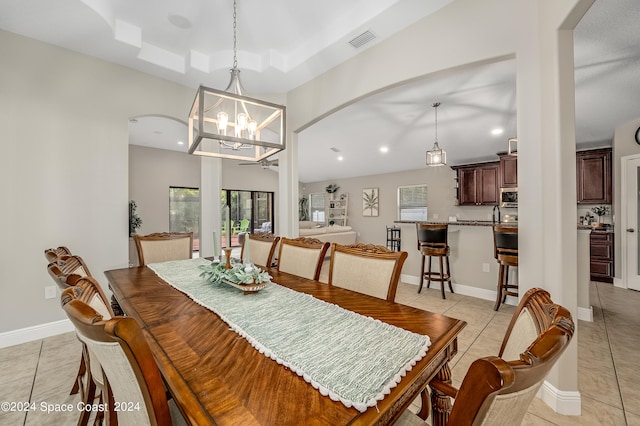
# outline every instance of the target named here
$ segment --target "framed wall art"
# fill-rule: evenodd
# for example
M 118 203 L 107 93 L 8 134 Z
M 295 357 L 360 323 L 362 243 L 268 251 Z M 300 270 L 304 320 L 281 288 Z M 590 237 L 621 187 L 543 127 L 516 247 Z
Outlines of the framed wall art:
M 363 216 L 368 217 L 377 217 L 379 214 L 379 188 L 368 188 L 363 190 L 363 196 L 362 200 L 363 204 Z

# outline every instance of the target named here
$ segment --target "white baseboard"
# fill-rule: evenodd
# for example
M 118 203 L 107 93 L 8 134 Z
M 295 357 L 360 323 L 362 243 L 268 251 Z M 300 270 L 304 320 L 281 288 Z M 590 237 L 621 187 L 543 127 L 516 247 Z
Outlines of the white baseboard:
M 577 316 L 578 320 L 586 321 L 589 322 L 593 322 L 593 308 L 594 307 L 590 306 L 587 308 L 581 307 L 577 307 Z
M 62 320 L 25 328 L 2 333 L 0 333 L 0 348 L 7 347 L 64 333 L 74 331 L 74 325 L 67 319 Z
M 581 395 L 579 391 L 562 391 L 556 388 L 547 381 L 545 381 L 538 392 L 537 396 L 556 412 L 563 415 L 574 416 L 579 416 L 581 413 Z
M 623 280 L 619 278 L 615 277 L 614 278 L 613 283 L 614 287 L 623 288 L 627 288 Z
M 496 290 L 489 290 L 467 285 L 457 283 L 453 283 L 454 292 L 463 295 L 486 300 L 495 301 L 497 295 Z M 419 277 L 415 276 L 402 274 L 400 280 L 403 282 L 408 284 L 419 285 Z M 506 304 L 517 306 L 519 300 L 515 297 L 507 296 Z M 444 290 L 448 292 L 448 287 Z

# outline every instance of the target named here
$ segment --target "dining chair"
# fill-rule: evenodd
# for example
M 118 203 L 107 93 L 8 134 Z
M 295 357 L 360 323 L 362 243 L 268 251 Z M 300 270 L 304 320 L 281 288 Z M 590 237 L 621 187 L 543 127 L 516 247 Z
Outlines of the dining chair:
M 54 249 L 54 248 L 45 249 L 44 253 L 46 258 L 49 262 L 52 262 L 56 260 L 59 256 L 68 255 L 72 255 L 71 251 L 66 247 L 64 246 L 60 246 Z
M 280 237 L 270 233 L 256 233 L 252 234 L 247 234 L 243 245 L 242 245 L 240 257 L 243 263 L 248 254 L 249 260 L 256 265 L 267 267 L 271 267 L 278 242 L 280 241 Z M 248 251 L 245 250 L 248 246 Z
M 100 375 L 104 384 L 103 400 L 107 408 L 104 414 L 104 425 L 159 425 L 186 424 L 174 403 L 168 401 L 162 377 L 140 327 L 133 318 L 121 317 L 106 319 L 94 308 L 76 296 L 75 287 L 64 291 L 61 301 L 63 309 L 75 327 L 79 338 L 87 346 L 92 365 L 98 364 L 100 368 L 95 375 Z M 129 407 L 132 409 L 113 409 L 120 406 Z
M 524 295 L 513 315 L 503 340 L 498 356 L 490 356 L 478 359 L 471 364 L 463 380 L 459 390 L 447 382 L 435 379 L 429 384 L 432 389 L 431 404 L 436 404 L 441 397 L 451 397 L 455 399 L 447 424 L 452 425 L 470 424 L 497 425 L 516 425 L 521 423 L 531 402 L 542 385 L 547 374 L 570 343 L 575 327 L 570 312 L 562 306 L 554 303 L 546 289 L 532 288 Z M 411 413 L 405 412 L 397 425 L 419 424 Z M 420 414 L 424 419 L 428 415 L 429 397 L 426 389 L 423 393 L 423 409 Z
M 317 280 L 319 279 L 323 262 L 330 245 L 330 243 L 321 241 L 315 238 L 302 237 L 291 239 L 283 237 L 280 242 L 280 246 L 278 258 L 278 271 L 289 273 L 298 276 L 309 279 Z
M 55 261 L 62 273 L 66 275 L 88 276 L 92 276 L 90 271 L 88 267 L 84 261 L 81 256 L 75 255 L 63 255 L 58 257 Z
M 83 349 L 82 348 L 81 369 L 78 373 L 76 379 L 76 386 L 80 391 L 81 401 L 85 404 L 93 404 L 97 396 L 103 402 L 107 391 L 100 365 L 94 354 L 89 349 L 85 343 L 81 340 Z M 79 277 L 74 283 L 62 292 L 61 300 L 65 300 L 71 298 L 79 300 L 93 308 L 102 318 L 106 320 L 110 319 L 114 316 L 106 297 L 99 283 L 92 277 Z M 88 423 L 91 413 L 90 411 L 82 411 L 78 425 L 85 425 Z M 96 422 L 101 418 L 102 413 L 98 412 Z
M 334 242 L 331 247 L 331 252 L 328 284 L 349 289 L 358 292 L 390 301 L 394 301 L 402 267 L 408 255 L 405 251 L 398 252 L 389 250 L 385 246 L 358 243 L 350 245 L 341 245 Z
M 192 231 L 187 233 L 155 233 L 144 235 L 134 234 L 133 236 L 138 253 L 139 265 L 143 266 L 149 263 L 154 263 L 175 260 L 182 260 L 192 258 L 193 235 Z

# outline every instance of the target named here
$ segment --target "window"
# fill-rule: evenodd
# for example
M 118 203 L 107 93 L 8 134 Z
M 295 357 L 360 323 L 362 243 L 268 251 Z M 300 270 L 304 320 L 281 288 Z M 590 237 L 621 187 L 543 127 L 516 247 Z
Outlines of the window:
M 312 221 L 317 222 L 325 222 L 325 198 L 324 193 L 313 193 L 309 195 L 309 202 L 310 216 Z
M 193 232 L 193 251 L 199 251 L 199 227 L 200 201 L 199 188 L 170 187 L 169 200 L 169 228 L 170 232 Z
M 427 221 L 427 186 L 425 185 L 398 186 L 398 216 L 399 220 L 414 221 Z

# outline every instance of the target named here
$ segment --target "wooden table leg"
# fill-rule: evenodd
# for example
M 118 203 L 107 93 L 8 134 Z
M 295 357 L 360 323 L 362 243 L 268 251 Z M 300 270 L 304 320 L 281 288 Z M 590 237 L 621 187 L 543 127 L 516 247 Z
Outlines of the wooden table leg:
M 432 422 L 430 423 L 434 426 L 443 426 L 447 424 L 452 407 L 451 398 L 447 395 L 430 386 L 431 390 Z M 436 379 L 444 383 L 451 384 L 451 370 L 447 362 L 441 369 L 436 376 Z M 425 398 L 423 394 L 423 402 Z

